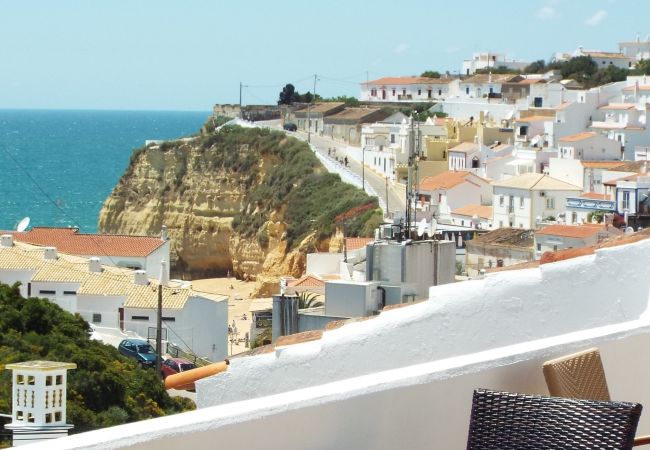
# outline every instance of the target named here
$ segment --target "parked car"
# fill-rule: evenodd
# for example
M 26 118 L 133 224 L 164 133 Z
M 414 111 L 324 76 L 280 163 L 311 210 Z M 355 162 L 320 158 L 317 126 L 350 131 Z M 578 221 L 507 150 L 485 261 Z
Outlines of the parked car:
M 121 354 L 136 360 L 144 367 L 151 367 L 155 366 L 156 358 L 156 353 L 154 349 L 147 341 L 139 339 L 125 339 L 118 345 L 118 350 Z
M 185 359 L 181 358 L 172 358 L 166 360 L 162 362 L 161 366 L 161 370 L 163 379 L 170 375 L 172 375 L 189 370 L 196 368 L 195 364 Z
M 284 130 L 290 131 L 294 132 L 297 131 L 297 125 L 294 123 L 288 122 L 283 125 Z

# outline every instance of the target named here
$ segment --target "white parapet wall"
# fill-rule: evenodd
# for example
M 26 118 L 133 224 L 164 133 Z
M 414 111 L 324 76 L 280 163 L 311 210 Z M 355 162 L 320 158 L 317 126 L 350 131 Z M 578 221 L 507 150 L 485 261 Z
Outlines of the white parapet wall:
M 540 365 L 546 360 L 597 345 L 601 351 L 612 399 L 650 404 L 650 356 L 650 314 L 647 310 L 650 288 L 646 267 L 650 256 L 650 239 L 635 243 L 597 250 L 596 254 L 544 265 L 538 268 L 495 273 L 485 279 L 430 288 L 430 301 L 383 313 L 370 321 L 356 322 L 324 333 L 322 339 L 277 349 L 271 353 L 232 360 L 228 371 L 197 383 L 199 411 L 72 436 L 48 443 L 48 449 L 113 448 L 153 449 L 182 448 L 202 449 L 212 448 L 247 449 L 258 446 L 271 450 L 350 448 L 367 449 L 422 448 L 465 449 L 472 391 L 481 387 L 528 393 L 547 394 Z M 650 414 L 641 417 L 639 434 L 650 433 Z
M 199 382 L 197 386 L 198 406 L 204 407 L 280 393 L 300 387 L 312 386 L 389 369 L 455 357 L 597 327 L 626 322 L 639 318 L 647 307 L 650 282 L 646 267 L 650 261 L 650 239 L 635 243 L 598 250 L 595 254 L 544 265 L 537 268 L 495 273 L 482 280 L 477 280 L 431 287 L 429 301 L 386 312 L 371 320 L 349 324 L 338 329 L 326 331 L 319 340 L 277 349 L 271 353 L 233 360 L 228 372 Z

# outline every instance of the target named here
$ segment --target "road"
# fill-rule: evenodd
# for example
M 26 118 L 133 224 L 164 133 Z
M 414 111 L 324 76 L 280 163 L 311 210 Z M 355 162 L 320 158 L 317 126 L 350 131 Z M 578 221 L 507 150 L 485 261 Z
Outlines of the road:
M 396 211 L 404 212 L 405 206 L 405 188 L 398 184 L 396 185 L 387 180 L 384 176 L 375 172 L 366 165 L 364 172 L 361 162 L 356 161 L 353 157 L 346 152 L 347 144 L 332 139 L 328 137 L 311 133 L 311 143 L 318 152 L 325 157 L 329 157 L 327 149 L 336 148 L 336 155 L 340 161 L 347 156 L 348 158 L 348 168 L 359 176 L 364 178 L 366 183 L 371 186 L 374 190 L 383 200 L 387 206 L 387 210 L 391 218 Z M 258 124 L 281 130 L 280 120 L 271 121 L 257 122 Z M 298 131 L 296 132 L 287 132 L 288 135 L 295 136 L 302 140 L 307 140 L 307 132 Z

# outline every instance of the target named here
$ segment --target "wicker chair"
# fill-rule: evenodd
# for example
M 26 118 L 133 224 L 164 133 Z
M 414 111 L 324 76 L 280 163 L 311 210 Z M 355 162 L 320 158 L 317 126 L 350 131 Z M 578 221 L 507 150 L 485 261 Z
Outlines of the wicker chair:
M 594 400 L 610 401 L 610 396 L 600 354 L 598 348 L 591 348 L 586 350 L 548 361 L 543 364 L 543 372 L 550 396 Z M 650 436 L 644 436 L 635 438 L 634 446 L 650 444 Z
M 631 449 L 642 406 L 634 403 L 594 401 L 501 392 L 479 389 L 474 392 L 467 446 L 467 450 L 492 450 L 515 449 L 519 450 L 566 449 Z

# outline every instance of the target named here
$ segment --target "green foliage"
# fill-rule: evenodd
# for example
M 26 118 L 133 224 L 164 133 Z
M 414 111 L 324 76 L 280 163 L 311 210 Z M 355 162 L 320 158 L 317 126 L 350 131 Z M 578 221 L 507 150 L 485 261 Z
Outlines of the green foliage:
M 214 115 L 209 117 L 205 124 L 203 126 L 201 130 L 202 134 L 208 134 L 212 133 L 219 127 L 223 125 L 233 118 L 223 115 L 219 115 L 215 116 Z
M 200 143 L 205 152 L 205 163 L 215 170 L 228 170 L 246 190 L 243 210 L 234 216 L 232 226 L 235 231 L 247 238 L 256 237 L 261 246 L 268 245 L 268 236 L 260 230 L 273 211 L 285 210 L 284 219 L 287 224 L 287 240 L 291 248 L 316 229 L 318 238 L 328 237 L 335 232 L 334 217 L 356 206 L 370 202 L 377 204 L 377 200 L 366 195 L 363 191 L 341 181 L 339 176 L 326 172 L 306 143 L 288 137 L 283 133 L 266 129 L 246 129 L 238 127 L 225 127 L 215 134 L 203 137 Z M 369 211 L 349 223 L 349 235 L 371 236 L 374 228 L 369 229 L 368 221 L 377 222 L 377 212 Z M 260 165 L 261 159 L 270 162 L 262 169 Z
M 529 74 L 540 74 L 545 72 L 549 69 L 547 69 L 545 61 L 542 59 L 535 61 L 525 67 L 523 72 Z
M 319 300 L 319 294 L 307 292 L 301 292 L 298 296 L 298 309 L 304 309 L 315 308 L 325 306 L 323 301 Z
M 591 77 L 589 84 L 592 85 L 601 85 L 614 82 L 620 81 L 624 81 L 627 77 L 629 73 L 629 70 L 622 68 L 617 67 L 613 65 L 609 65 L 607 68 L 599 70 Z
M 345 106 L 350 107 L 358 107 L 360 104 L 359 100 L 355 97 L 349 96 L 340 96 L 328 98 L 322 98 L 316 94 L 316 100 L 324 102 L 341 102 L 345 103 Z
M 606 211 L 600 210 L 595 210 L 597 211 L 589 212 L 587 215 L 587 222 L 590 223 L 594 222 L 599 223 L 603 223 L 604 217 L 606 213 Z
M 641 60 L 636 63 L 636 64 L 635 68 L 630 71 L 630 75 L 637 75 L 635 76 L 644 75 L 650 75 L 650 60 Z
M 477 74 L 486 74 L 490 73 L 495 74 L 520 74 L 521 72 L 520 70 L 514 69 L 509 68 L 505 66 L 499 66 L 497 67 L 493 67 L 481 69 L 478 69 L 474 72 Z
M 567 79 L 568 78 L 578 81 L 585 81 L 590 79 L 598 70 L 598 66 L 592 58 L 588 56 L 577 56 L 579 57 L 574 57 L 567 61 L 561 64 L 560 69 L 563 78 Z
M 421 74 L 421 77 L 430 78 L 441 78 L 441 74 L 439 72 L 430 70 L 427 70 Z
M 26 299 L 20 296 L 18 285 L 10 286 L 0 284 L 0 367 L 10 363 L 34 360 L 46 360 L 77 363 L 77 369 L 69 372 L 67 398 L 68 421 L 76 426 L 73 431 L 77 432 L 170 414 L 194 408 L 184 400 L 179 401 L 168 396 L 153 370 L 142 369 L 137 363 L 120 355 L 115 348 L 89 338 L 89 325 L 78 315 L 72 315 L 46 299 L 32 298 Z M 11 411 L 11 371 L 1 370 L 0 375 L 0 411 Z
M 278 105 L 290 105 L 294 103 L 310 103 L 314 98 L 313 94 L 308 91 L 306 94 L 300 94 L 296 91 L 294 85 L 288 82 L 279 94 Z
M 460 261 L 456 260 L 455 265 L 455 275 L 459 275 L 458 276 L 462 275 L 464 270 L 463 263 Z

